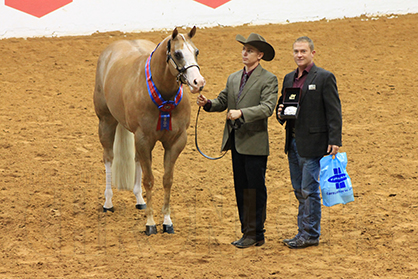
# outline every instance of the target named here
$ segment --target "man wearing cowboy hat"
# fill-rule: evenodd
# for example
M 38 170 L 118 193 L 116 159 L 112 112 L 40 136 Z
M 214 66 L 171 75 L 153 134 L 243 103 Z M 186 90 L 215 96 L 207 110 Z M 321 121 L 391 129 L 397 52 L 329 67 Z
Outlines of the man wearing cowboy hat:
M 242 60 L 244 68 L 232 74 L 228 77 L 226 86 L 215 99 L 209 100 L 204 95 L 198 95 L 197 104 L 209 112 L 219 112 L 227 110 L 227 119 L 223 133 L 222 150 L 231 150 L 232 158 L 235 192 L 241 226 L 242 238 L 231 243 L 238 248 L 246 248 L 252 246 L 260 246 L 265 243 L 264 234 L 264 224 L 266 217 L 266 211 L 267 193 L 265 183 L 265 177 L 269 147 L 268 131 L 267 126 L 268 118 L 273 114 L 278 95 L 278 82 L 276 76 L 264 69 L 260 63 L 261 59 L 271 61 L 275 55 L 274 48 L 260 35 L 251 33 L 247 39 L 240 35 L 236 35 L 236 40 L 242 44 Z

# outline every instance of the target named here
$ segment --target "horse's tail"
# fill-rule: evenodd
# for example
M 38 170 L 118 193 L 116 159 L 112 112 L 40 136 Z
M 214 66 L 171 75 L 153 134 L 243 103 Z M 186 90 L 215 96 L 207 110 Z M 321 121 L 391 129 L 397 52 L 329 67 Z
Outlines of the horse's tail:
M 116 130 L 115 138 L 113 146 L 114 156 L 112 167 L 112 184 L 118 187 L 119 190 L 133 190 L 135 181 L 135 147 L 134 134 L 127 130 L 120 124 L 118 124 Z

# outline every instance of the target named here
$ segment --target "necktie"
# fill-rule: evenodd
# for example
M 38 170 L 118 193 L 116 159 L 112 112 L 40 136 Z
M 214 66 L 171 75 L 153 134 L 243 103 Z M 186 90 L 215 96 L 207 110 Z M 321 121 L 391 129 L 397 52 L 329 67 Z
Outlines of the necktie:
M 241 80 L 241 84 L 239 90 L 239 92 L 237 98 L 237 104 L 242 93 L 244 87 L 246 83 L 248 78 L 248 75 L 245 71 L 244 73 Z

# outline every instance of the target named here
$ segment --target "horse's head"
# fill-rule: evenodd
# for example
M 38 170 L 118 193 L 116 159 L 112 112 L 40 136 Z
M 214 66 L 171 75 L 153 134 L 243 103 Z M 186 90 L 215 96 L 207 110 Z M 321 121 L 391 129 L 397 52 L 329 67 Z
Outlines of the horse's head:
M 167 62 L 169 65 L 171 73 L 176 76 L 183 83 L 188 85 L 192 93 L 197 93 L 201 91 L 205 85 L 205 80 L 200 73 L 200 69 L 196 59 L 199 51 L 190 39 L 196 34 L 196 27 L 193 27 L 191 31 L 187 35 L 179 34 L 176 27 L 167 43 Z

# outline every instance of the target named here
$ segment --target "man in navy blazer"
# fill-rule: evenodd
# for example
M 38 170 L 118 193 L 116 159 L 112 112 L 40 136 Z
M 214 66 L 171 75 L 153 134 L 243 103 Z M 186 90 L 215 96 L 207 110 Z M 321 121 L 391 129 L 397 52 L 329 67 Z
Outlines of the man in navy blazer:
M 315 65 L 313 59 L 315 54 L 314 45 L 311 39 L 307 37 L 300 37 L 293 43 L 293 51 L 294 59 L 297 65 L 297 69 L 286 75 L 283 82 L 282 93 L 276 108 L 276 116 L 280 124 L 286 123 L 286 134 L 285 151 L 288 157 L 291 180 L 295 195 L 299 202 L 297 223 L 298 227 L 298 232 L 295 237 L 283 240 L 284 244 L 291 248 L 303 248 L 319 245 L 321 213 L 321 204 L 319 184 L 320 160 L 326 154 L 336 155 L 342 143 L 342 120 L 341 105 L 335 77 L 332 73 Z M 283 94 L 287 88 L 300 88 L 299 110 L 296 119 L 290 119 L 284 114 Z

